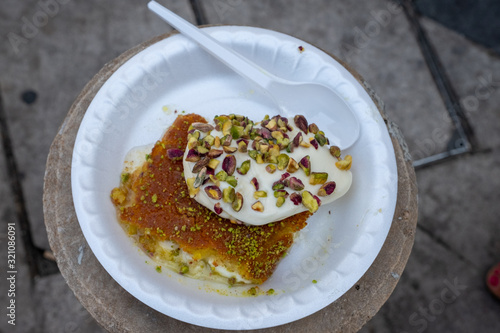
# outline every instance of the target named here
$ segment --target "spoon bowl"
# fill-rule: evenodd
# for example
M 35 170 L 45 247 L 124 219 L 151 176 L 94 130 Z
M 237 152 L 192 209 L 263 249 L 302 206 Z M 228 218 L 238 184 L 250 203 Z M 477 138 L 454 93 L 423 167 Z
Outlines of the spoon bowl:
M 282 79 L 268 72 L 256 64 L 250 61 L 234 51 L 224 46 L 216 40 L 201 30 L 153 0 L 148 3 L 148 8 L 184 35 L 197 43 L 209 53 L 236 72 L 252 82 L 276 104 L 278 113 L 284 116 L 289 117 L 302 113 L 306 110 L 313 110 L 314 116 L 308 117 L 308 121 L 318 123 L 329 138 L 331 143 L 338 146 L 342 149 L 347 149 L 356 142 L 360 134 L 360 126 L 358 118 L 340 96 L 326 86 L 313 82 L 299 82 Z

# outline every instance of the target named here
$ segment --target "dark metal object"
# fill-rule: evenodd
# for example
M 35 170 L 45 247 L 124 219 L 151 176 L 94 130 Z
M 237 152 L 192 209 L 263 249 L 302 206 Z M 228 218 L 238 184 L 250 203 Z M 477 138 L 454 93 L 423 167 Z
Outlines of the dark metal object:
M 447 151 L 423 158 L 414 162 L 414 167 L 419 168 L 440 162 L 455 156 L 475 151 L 476 146 L 474 133 L 462 108 L 456 93 L 448 78 L 436 52 L 428 39 L 427 35 L 421 25 L 419 19 L 420 16 L 417 11 L 415 4 L 412 0 L 399 0 L 408 19 L 424 58 L 451 119 L 455 127 L 454 133 L 448 144 Z

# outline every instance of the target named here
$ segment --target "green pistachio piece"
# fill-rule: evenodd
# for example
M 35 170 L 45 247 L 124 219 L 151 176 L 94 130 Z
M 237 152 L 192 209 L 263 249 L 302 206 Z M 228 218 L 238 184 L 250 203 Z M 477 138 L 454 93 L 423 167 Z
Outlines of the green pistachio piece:
M 309 132 L 314 133 L 312 134 L 317 134 L 319 132 L 319 128 L 318 127 L 315 123 L 311 123 L 309 126 Z
M 199 131 L 195 131 L 192 133 L 188 134 L 188 141 L 191 138 L 195 138 L 197 141 L 200 137 L 200 133 Z
M 309 183 L 312 185 L 323 184 L 327 181 L 328 177 L 328 173 L 324 172 L 313 172 L 310 174 Z
M 318 210 L 319 206 L 318 202 L 314 197 L 309 191 L 303 191 L 302 194 L 302 204 L 312 213 L 316 212 Z
M 203 146 L 197 146 L 196 149 L 199 154 L 203 155 L 208 153 L 209 151 L 210 150 Z
M 230 131 L 232 127 L 232 122 L 227 120 L 223 123 L 222 128 L 223 135 L 227 135 L 231 134 Z
M 253 195 L 255 199 L 261 198 L 263 197 L 267 197 L 267 192 L 265 191 L 258 191 L 254 192 L 254 195 Z
M 218 165 L 219 165 L 220 161 L 216 159 L 211 159 L 207 165 L 209 168 L 210 166 L 210 168 L 215 170 Z
M 234 211 L 239 212 L 241 209 L 243 205 L 243 196 L 238 192 L 237 191 L 235 199 L 232 203 L 232 207 Z
M 287 172 L 292 173 L 296 172 L 299 168 L 299 164 L 292 158 L 290 158 L 287 167 Z
M 284 196 L 281 196 L 277 198 L 276 205 L 277 207 L 281 207 L 285 202 L 285 200 L 286 200 Z
M 254 210 L 259 212 L 263 212 L 264 211 L 264 207 L 262 203 L 259 201 L 256 202 L 250 207 Z
M 223 201 L 227 203 L 233 203 L 236 197 L 234 188 L 229 186 L 223 189 L 222 196 Z
M 250 160 L 247 160 L 243 162 L 239 168 L 237 168 L 237 172 L 242 175 L 246 175 L 250 168 L 251 163 Z
M 265 168 L 268 173 L 273 174 L 276 170 L 276 166 L 272 164 L 270 164 L 265 167 L 267 168 Z
M 341 155 L 341 149 L 337 146 L 331 146 L 329 150 L 331 155 L 334 157 L 339 158 Z
M 242 153 L 246 153 L 247 151 L 247 143 L 243 140 L 238 143 L 238 151 Z
M 252 159 L 256 160 L 258 153 L 258 151 L 254 150 L 250 150 L 249 152 L 248 150 L 248 154 Z
M 239 139 L 244 133 L 244 128 L 241 126 L 233 125 L 230 130 L 230 134 L 231 134 L 233 139 Z
M 207 142 L 211 147 L 215 142 L 215 138 L 212 135 L 208 135 L 204 137 L 203 140 L 203 141 Z
M 303 169 L 306 175 L 306 176 L 310 176 L 311 168 L 310 156 L 308 155 L 304 156 L 299 162 L 299 166 Z
M 225 172 L 227 171 L 222 170 L 218 172 L 215 176 L 219 181 L 226 181 L 226 180 L 228 176 L 229 175 Z
M 280 154 L 277 158 L 277 166 L 280 171 L 284 170 L 288 165 L 289 160 L 289 156 L 286 154 Z
M 226 178 L 226 182 L 231 185 L 231 186 L 236 187 L 238 183 L 236 178 L 233 176 L 229 176 Z
M 284 137 L 283 133 L 280 131 L 273 131 L 271 134 L 274 139 L 278 140 L 282 140 Z
M 326 137 L 322 134 L 318 132 L 318 133 L 315 134 L 315 138 L 317 142 L 318 142 L 320 146 L 324 146 L 327 142 L 327 141 Z

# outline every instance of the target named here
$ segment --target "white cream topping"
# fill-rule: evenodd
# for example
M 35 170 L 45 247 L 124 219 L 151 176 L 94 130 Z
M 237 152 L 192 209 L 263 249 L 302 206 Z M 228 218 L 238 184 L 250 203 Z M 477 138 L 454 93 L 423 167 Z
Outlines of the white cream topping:
M 203 188 L 215 184 L 209 181 L 200 187 L 200 191 L 193 198 L 198 202 L 214 212 L 214 205 L 218 202 L 223 210 L 220 216 L 226 218 L 243 222 L 252 225 L 262 225 L 277 221 L 304 211 L 308 210 L 303 204 L 295 205 L 288 197 L 280 208 L 276 206 L 277 199 L 274 195 L 275 190 L 272 189 L 273 183 L 280 180 L 286 169 L 282 171 L 278 170 L 272 174 L 266 171 L 266 167 L 269 163 L 259 164 L 249 156 L 248 152 L 244 153 L 238 151 L 233 154 L 236 159 L 236 166 L 240 167 L 243 161 L 250 160 L 250 169 L 246 175 L 242 175 L 235 171 L 234 175 L 238 183 L 234 191 L 241 193 L 244 199 L 243 207 L 237 212 L 233 209 L 231 204 L 223 201 L 210 198 Z M 283 150 L 279 153 L 284 153 L 298 162 L 306 155 L 310 155 L 311 172 L 328 172 L 327 182 L 335 181 L 336 187 L 332 194 L 320 197 L 321 207 L 343 196 L 350 188 L 352 181 L 351 171 L 338 169 L 335 164 L 338 160 L 329 153 L 329 145 L 319 146 L 317 150 L 312 146 L 308 148 L 300 146 L 295 148 L 290 154 Z M 290 173 L 290 177 L 295 177 L 301 180 L 305 187 L 303 191 L 309 191 L 313 196 L 317 194 L 322 185 L 311 185 L 303 169 L 299 168 L 296 172 Z M 189 149 L 186 148 L 183 160 L 184 174 L 186 180 L 197 176 L 192 172 L 195 162 L 186 161 Z M 259 181 L 259 191 L 267 192 L 267 197 L 254 198 L 255 189 L 251 182 L 254 177 Z M 293 127 L 293 131 L 287 133 L 291 141 L 301 131 L 295 126 L 293 118 L 289 118 L 289 124 Z M 250 207 L 257 201 L 261 202 L 264 208 L 262 212 L 254 210 Z M 227 154 L 223 153 L 218 159 L 220 163 L 215 170 L 215 174 L 222 170 L 223 160 Z M 209 135 L 221 138 L 225 135 L 221 132 L 214 130 Z M 302 132 L 304 142 L 308 142 L 314 135 L 310 133 L 306 135 Z M 227 187 L 232 186 L 221 180 L 220 185 L 221 192 Z M 283 188 L 290 194 L 294 192 L 302 193 L 287 187 Z M 231 147 L 237 147 L 236 140 L 232 140 Z M 248 150 L 252 149 L 250 140 Z M 253 128 L 261 128 L 258 124 Z M 201 133 L 203 137 L 207 133 Z

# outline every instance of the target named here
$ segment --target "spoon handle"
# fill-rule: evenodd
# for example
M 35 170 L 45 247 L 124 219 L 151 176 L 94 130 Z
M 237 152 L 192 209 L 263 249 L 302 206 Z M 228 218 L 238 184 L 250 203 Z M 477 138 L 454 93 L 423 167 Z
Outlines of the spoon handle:
M 240 75 L 255 83 L 266 91 L 271 83 L 275 81 L 272 75 L 263 69 L 232 50 L 222 45 L 216 40 L 198 28 L 158 3 L 151 0 L 148 4 L 149 9 L 184 35 L 196 42 L 208 52 Z

